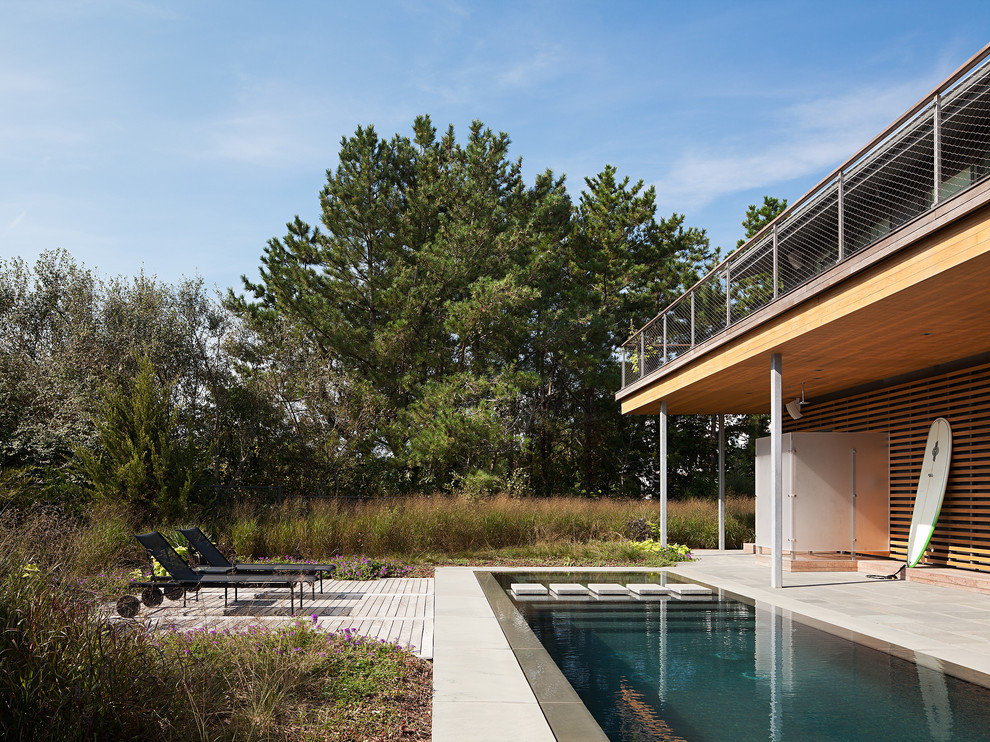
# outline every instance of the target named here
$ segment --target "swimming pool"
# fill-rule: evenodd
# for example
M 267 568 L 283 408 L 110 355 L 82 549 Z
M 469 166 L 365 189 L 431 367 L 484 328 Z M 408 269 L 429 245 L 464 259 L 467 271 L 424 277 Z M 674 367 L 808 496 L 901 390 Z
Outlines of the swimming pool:
M 990 738 L 990 691 L 819 630 L 777 610 L 717 596 L 709 599 L 543 600 L 514 601 L 516 608 L 610 740 L 843 740 L 974 740 Z M 495 575 L 503 590 L 511 582 L 623 582 L 623 575 L 514 575 Z M 639 573 L 634 581 L 651 582 Z

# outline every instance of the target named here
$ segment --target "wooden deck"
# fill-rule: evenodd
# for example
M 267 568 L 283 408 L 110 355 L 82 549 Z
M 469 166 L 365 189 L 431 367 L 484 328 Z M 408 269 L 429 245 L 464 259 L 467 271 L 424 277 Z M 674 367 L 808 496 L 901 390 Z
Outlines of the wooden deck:
M 430 578 L 396 578 L 372 581 L 350 581 L 324 580 L 322 594 L 317 581 L 314 596 L 310 588 L 306 589 L 302 607 L 293 615 L 287 589 L 241 589 L 236 602 L 231 589 L 225 608 L 223 589 L 203 589 L 198 598 L 190 593 L 184 608 L 181 599 L 174 602 L 166 600 L 155 608 L 142 607 L 139 617 L 148 621 L 153 628 L 185 630 L 195 628 L 223 629 L 256 624 L 275 626 L 289 623 L 299 617 L 317 616 L 317 627 L 328 632 L 350 629 L 364 635 L 407 647 L 417 656 L 432 660 L 434 629 L 434 580 Z

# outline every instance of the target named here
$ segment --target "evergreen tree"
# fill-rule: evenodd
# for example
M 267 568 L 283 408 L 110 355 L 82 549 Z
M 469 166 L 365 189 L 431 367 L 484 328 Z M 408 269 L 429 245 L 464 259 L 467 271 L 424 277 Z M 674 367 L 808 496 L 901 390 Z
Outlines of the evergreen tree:
M 536 493 L 637 494 L 654 469 L 655 437 L 644 421 L 622 418 L 614 399 L 620 372 L 615 351 L 629 322 L 644 323 L 695 280 L 702 265 L 713 259 L 704 232 L 686 227 L 682 215 L 657 220 L 655 190 L 619 177 L 612 166 L 588 181 L 579 205 L 572 206 L 561 179 L 547 171 L 530 187 L 523 182 L 521 161 L 509 158 L 509 137 L 474 122 L 463 145 L 450 127 L 440 135 L 426 116 L 413 123 L 413 136 L 383 140 L 368 126 L 341 142 L 340 161 L 321 194 L 321 225 L 316 229 L 295 218 L 284 237 L 267 243 L 259 282 L 244 281 L 252 300 L 228 294 L 227 305 L 249 322 L 242 345 L 242 371 L 256 386 L 272 389 L 301 442 L 299 453 L 320 476 L 361 492 L 431 492 L 474 484 L 525 483 Z
M 712 258 L 704 231 L 685 227 L 682 215 L 656 220 L 656 191 L 617 177 L 616 169 L 608 165 L 598 176 L 586 179 L 586 188 L 574 210 L 571 233 L 562 247 L 558 283 L 550 298 L 556 335 L 547 367 L 555 370 L 547 388 L 555 386 L 561 402 L 552 411 L 557 418 L 544 422 L 544 430 L 557 439 L 557 444 L 541 449 L 560 463 L 553 475 L 544 478 L 558 489 L 567 481 L 574 492 L 597 495 L 640 492 L 644 471 L 652 469 L 653 444 L 644 421 L 622 417 L 614 397 L 621 373 L 615 352 L 630 321 L 641 327 L 696 279 L 700 267 Z
M 184 512 L 194 487 L 203 470 L 190 439 L 181 435 L 178 424 L 178 412 L 172 406 L 170 398 L 175 386 L 159 384 L 149 358 L 143 356 L 138 363 L 138 371 L 131 384 L 125 386 L 112 384 L 104 392 L 93 416 L 101 448 L 95 453 L 82 447 L 76 450 L 78 471 L 92 490 L 95 497 L 109 501 L 126 503 L 143 516 L 174 517 Z
M 742 223 L 744 230 L 745 237 L 738 240 L 736 247 L 740 247 L 748 240 L 754 236 L 775 218 L 787 208 L 787 199 L 780 199 L 770 196 L 763 196 L 763 203 L 759 205 L 753 204 L 749 205 L 744 219 Z
M 457 143 L 452 127 L 440 138 L 427 116 L 414 121 L 414 140 L 398 136 L 384 143 L 369 126 L 342 141 L 340 160 L 321 196 L 322 229 L 313 229 L 296 218 L 285 238 L 268 242 L 260 283 L 244 282 L 256 299 L 251 303 L 230 294 L 227 304 L 261 328 L 282 317 L 298 328 L 331 369 L 335 386 L 327 407 L 307 405 L 304 415 L 328 420 L 340 407 L 376 409 L 375 424 L 359 446 L 344 438 L 336 443 L 359 457 L 382 489 L 444 488 L 476 468 L 505 473 L 506 448 L 515 445 L 522 426 L 517 399 L 531 381 L 521 357 L 531 307 L 539 292 L 530 282 L 534 254 L 544 245 L 547 215 L 557 203 L 566 223 L 566 197 L 561 184 L 542 177 L 537 188 L 527 188 L 521 178 L 521 162 L 508 159 L 509 138 L 473 123 L 465 147 Z M 500 445 L 475 447 L 469 457 L 460 455 L 465 441 L 480 438 Z

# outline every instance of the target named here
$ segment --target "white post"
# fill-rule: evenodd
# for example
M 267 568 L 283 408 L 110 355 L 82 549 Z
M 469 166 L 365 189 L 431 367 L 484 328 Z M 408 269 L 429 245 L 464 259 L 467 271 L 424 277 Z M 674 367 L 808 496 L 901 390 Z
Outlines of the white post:
M 850 557 L 854 562 L 856 558 L 856 500 L 857 496 L 856 487 L 856 448 L 851 448 L 850 453 L 851 484 L 850 482 L 851 496 L 850 498 L 851 508 L 850 516 L 851 520 L 851 530 L 850 537 L 851 541 L 850 548 Z
M 718 527 L 719 531 L 718 542 L 718 547 L 721 551 L 725 549 L 725 434 L 725 414 L 718 414 L 718 441 L 719 449 L 718 454 L 719 458 L 718 467 Z
M 661 508 L 660 521 L 660 542 L 662 547 L 667 547 L 667 496 L 668 492 L 667 475 L 668 442 L 667 437 L 667 410 L 666 401 L 662 401 L 660 407 L 659 423 L 660 427 L 660 501 Z
M 782 413 L 783 409 L 782 396 L 782 355 L 774 352 L 771 359 L 771 418 L 770 422 L 771 458 L 773 475 L 771 492 L 772 498 L 771 519 L 772 547 L 771 588 L 782 588 Z

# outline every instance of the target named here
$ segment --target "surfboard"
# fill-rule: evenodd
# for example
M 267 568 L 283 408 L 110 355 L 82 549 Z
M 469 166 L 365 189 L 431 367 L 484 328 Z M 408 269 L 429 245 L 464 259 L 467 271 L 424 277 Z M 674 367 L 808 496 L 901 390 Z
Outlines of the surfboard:
M 946 487 L 951 457 L 951 429 L 947 419 L 939 418 L 932 423 L 927 440 L 924 459 L 919 479 L 909 537 L 907 563 L 908 567 L 915 567 L 924 555 L 934 531 L 942 503 Z

